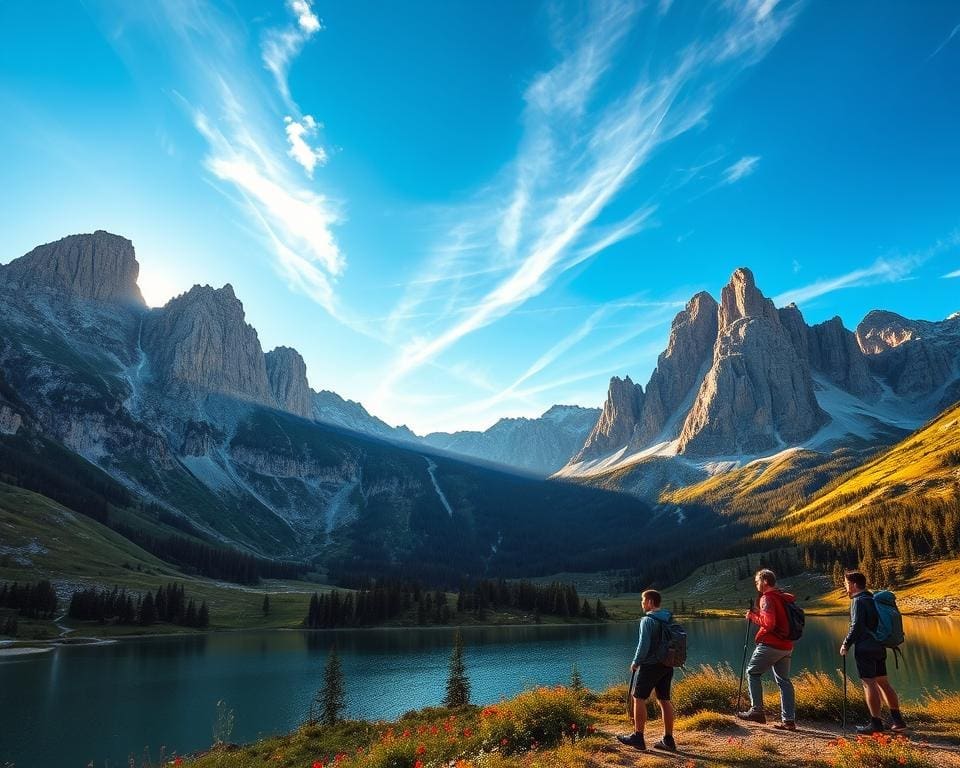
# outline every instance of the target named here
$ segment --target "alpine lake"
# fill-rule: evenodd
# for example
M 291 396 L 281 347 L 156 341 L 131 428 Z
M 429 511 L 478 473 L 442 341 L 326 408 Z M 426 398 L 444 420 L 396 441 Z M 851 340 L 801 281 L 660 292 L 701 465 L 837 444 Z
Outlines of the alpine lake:
M 139 764 L 148 749 L 151 759 L 205 749 L 212 743 L 219 701 L 235 714 L 229 740 L 239 744 L 294 729 L 308 718 L 330 649 L 335 645 L 342 662 L 346 685 L 346 717 L 390 720 L 410 710 L 439 704 L 443 698 L 453 634 L 452 628 L 384 629 L 312 631 L 244 631 L 136 639 L 90 645 L 62 645 L 43 653 L 0 656 L 0 761 L 20 768 L 124 766 L 132 754 Z M 637 637 L 637 623 L 590 625 L 476 627 L 463 629 L 473 703 L 491 703 L 535 685 L 566 684 L 576 664 L 587 686 L 595 690 L 626 681 Z M 888 657 L 891 681 L 904 699 L 919 700 L 927 691 L 960 689 L 960 618 L 905 617 L 904 659 L 898 669 Z M 683 622 L 689 633 L 688 670 L 703 664 L 725 663 L 740 673 L 746 622 L 733 619 L 688 619 Z M 793 656 L 793 673 L 805 669 L 835 672 L 842 664 L 837 650 L 849 623 L 845 617 L 810 617 Z M 850 695 L 862 695 L 855 681 Z M 849 674 L 856 681 L 851 657 Z

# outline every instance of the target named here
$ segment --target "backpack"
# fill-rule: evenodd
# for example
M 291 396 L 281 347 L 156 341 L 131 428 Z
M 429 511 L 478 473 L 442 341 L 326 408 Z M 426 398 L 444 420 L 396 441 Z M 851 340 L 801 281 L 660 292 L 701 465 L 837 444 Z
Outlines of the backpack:
M 782 597 L 782 592 L 773 591 L 766 594 L 777 594 L 780 598 L 781 602 L 784 607 L 786 616 L 787 624 L 786 632 L 778 630 L 776 633 L 786 640 L 791 641 L 796 641 L 802 637 L 805 624 L 805 612 L 797 605 L 796 601 L 788 601 Z
M 652 617 L 660 625 L 660 632 L 659 641 L 652 654 L 652 660 L 669 667 L 683 667 L 687 658 L 687 643 L 688 635 L 684 628 L 678 623 L 671 623 Z
M 905 640 L 902 616 L 898 608 L 895 595 L 890 591 L 879 591 L 873 594 L 873 601 L 877 610 L 878 618 L 877 627 L 872 632 L 873 637 L 886 648 L 890 648 L 896 651 Z

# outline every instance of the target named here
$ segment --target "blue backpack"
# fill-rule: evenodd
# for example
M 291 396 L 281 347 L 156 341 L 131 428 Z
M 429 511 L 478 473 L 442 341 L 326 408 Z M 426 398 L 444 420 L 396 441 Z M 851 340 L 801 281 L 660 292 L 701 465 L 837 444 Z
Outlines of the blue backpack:
M 893 650 L 896 663 L 898 653 L 902 654 L 900 647 L 905 641 L 902 616 L 898 608 L 894 592 L 883 590 L 873 594 L 873 601 L 877 611 L 878 619 L 877 626 L 872 632 L 873 637 L 882 645 Z

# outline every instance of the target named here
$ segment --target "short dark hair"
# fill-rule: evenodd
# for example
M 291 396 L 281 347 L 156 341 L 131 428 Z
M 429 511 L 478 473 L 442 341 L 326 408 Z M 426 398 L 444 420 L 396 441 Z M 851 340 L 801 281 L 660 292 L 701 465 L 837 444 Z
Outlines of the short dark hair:
M 755 575 L 755 579 L 760 578 L 765 583 L 775 587 L 777 579 L 776 575 L 771 569 L 760 569 Z
M 641 596 L 642 600 L 649 598 L 655 607 L 660 607 L 662 599 L 660 592 L 653 589 L 647 589 L 642 592 Z
M 844 575 L 845 580 L 855 585 L 858 589 L 865 590 L 867 581 L 865 576 L 862 572 L 854 570 L 855 571 L 847 571 Z

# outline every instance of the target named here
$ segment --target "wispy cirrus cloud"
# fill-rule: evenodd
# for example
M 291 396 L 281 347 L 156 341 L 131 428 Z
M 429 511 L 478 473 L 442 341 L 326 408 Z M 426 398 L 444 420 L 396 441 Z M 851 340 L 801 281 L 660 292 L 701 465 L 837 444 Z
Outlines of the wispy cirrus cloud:
M 834 277 L 821 279 L 807 285 L 781 293 L 773 299 L 775 304 L 782 306 L 791 303 L 799 304 L 838 290 L 875 285 L 885 283 L 894 283 L 913 278 L 915 271 L 931 259 L 960 246 L 960 228 L 939 239 L 929 246 L 919 251 L 908 255 L 884 257 L 876 260 L 872 265 Z M 960 277 L 959 271 L 942 277 Z
M 942 275 L 942 278 L 947 279 L 960 278 L 960 269 L 959 269 L 952 272 Z
M 722 184 L 732 184 L 752 174 L 755 170 L 761 158 L 758 156 L 744 156 L 724 170 L 722 176 Z
M 343 272 L 347 264 L 333 231 L 342 218 L 339 203 L 302 180 L 298 165 L 311 177 L 315 168 L 327 161 L 324 149 L 310 145 L 320 127 L 312 116 L 290 117 L 291 98 L 285 80 L 287 67 L 308 39 L 322 28 L 307 0 L 291 0 L 285 8 L 292 16 L 289 26 L 265 33 L 263 56 L 289 109 L 280 110 L 272 85 L 255 58 L 249 56 L 245 29 L 236 18 L 206 0 L 160 0 L 152 4 L 123 6 L 124 18 L 113 41 L 123 55 L 132 60 L 131 71 L 139 71 L 143 54 L 133 35 L 145 34 L 177 64 L 172 71 L 175 85 L 172 95 L 207 145 L 202 164 L 219 188 L 240 205 L 262 237 L 276 269 L 291 287 L 304 293 L 344 323 L 351 323 L 337 301 L 333 283 Z M 283 133 L 277 126 L 287 124 Z
M 306 115 L 299 121 L 288 115 L 284 119 L 289 146 L 288 155 L 304 168 L 308 176 L 312 179 L 314 168 L 318 165 L 323 165 L 327 162 L 328 156 L 324 148 L 320 146 L 311 146 L 308 140 L 316 136 L 318 131 L 318 124 L 311 115 Z
M 916 265 L 915 259 L 907 258 L 879 259 L 868 267 L 858 269 L 835 277 L 821 279 L 807 285 L 781 293 L 772 300 L 781 307 L 791 303 L 799 304 L 838 290 L 900 281 L 908 278 Z
M 960 32 L 960 24 L 957 24 L 951 31 L 941 44 L 931 53 L 927 60 L 928 61 L 937 56 Z
M 264 35 L 262 46 L 262 59 L 265 66 L 272 74 L 281 95 L 289 106 L 294 106 L 290 93 L 288 81 L 289 68 L 293 60 L 300 52 L 308 41 L 323 28 L 321 22 L 313 10 L 311 0 L 288 0 L 287 7 L 294 17 L 290 23 L 280 28 L 268 30 Z
M 737 72 L 761 59 L 791 24 L 799 5 L 768 0 L 714 7 L 718 32 L 685 41 L 661 62 L 636 62 L 623 50 L 642 10 L 635 4 L 617 1 L 591 6 L 591 18 L 570 25 L 561 47 L 566 52 L 554 67 L 535 77 L 525 92 L 524 133 L 515 159 L 478 199 L 450 214 L 457 224 L 395 309 L 394 321 L 387 325 L 397 335 L 416 339 L 402 348 L 379 392 L 386 399 L 396 381 L 438 357 L 467 336 L 507 315 L 551 286 L 563 274 L 651 225 L 657 202 L 600 232 L 596 223 L 659 147 L 703 123 L 719 91 Z M 407 332 L 401 320 L 430 298 L 440 275 L 448 306 L 447 322 L 431 335 Z M 607 73 L 627 65 L 638 74 L 627 89 L 601 109 L 594 101 Z M 740 179 L 754 168 L 759 158 L 743 158 L 730 172 Z M 471 278 L 481 265 L 502 267 L 502 275 Z M 658 24 L 659 13 L 654 8 L 644 23 Z

